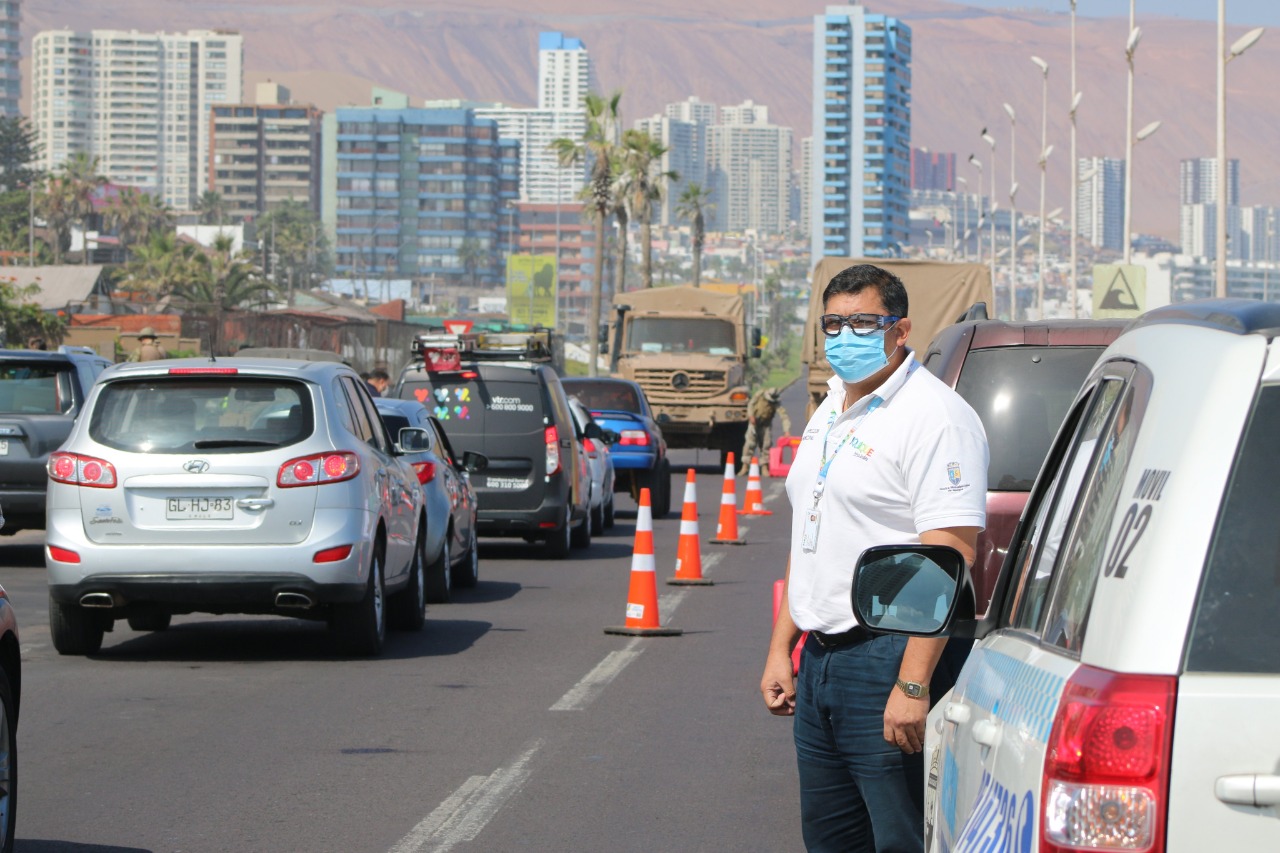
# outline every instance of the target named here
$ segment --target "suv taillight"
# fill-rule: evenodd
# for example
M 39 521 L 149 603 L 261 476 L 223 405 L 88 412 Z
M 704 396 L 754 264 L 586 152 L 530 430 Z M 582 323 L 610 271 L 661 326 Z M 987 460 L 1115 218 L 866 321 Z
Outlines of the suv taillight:
M 277 477 L 277 485 L 282 488 L 309 486 L 346 481 L 355 477 L 359 472 L 359 460 L 357 455 L 351 452 L 338 451 L 293 459 L 281 465 Z
M 638 446 L 643 447 L 649 445 L 649 436 L 647 432 L 643 430 L 621 430 L 620 435 L 619 446 Z
M 56 452 L 51 454 L 47 466 L 50 478 L 56 482 L 73 485 L 96 488 L 114 488 L 117 483 L 116 471 L 111 463 L 98 458 L 65 452 Z
M 545 428 L 544 434 L 546 459 L 545 464 L 547 477 L 553 475 L 561 471 L 561 460 L 557 426 L 552 425 Z
M 1098 849 L 1136 851 L 1163 849 L 1168 808 L 1168 792 L 1176 677 L 1118 674 L 1083 666 L 1068 680 L 1054 721 L 1046 754 L 1042 799 L 1041 852 L 1046 853 Z

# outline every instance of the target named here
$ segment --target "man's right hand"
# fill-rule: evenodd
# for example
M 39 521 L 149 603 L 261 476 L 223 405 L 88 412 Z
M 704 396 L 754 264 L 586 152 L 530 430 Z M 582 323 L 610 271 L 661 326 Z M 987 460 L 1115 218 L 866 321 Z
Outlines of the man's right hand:
M 790 716 L 794 714 L 795 702 L 795 691 L 793 663 L 789 654 L 779 655 L 770 653 L 761 682 L 761 690 L 766 706 L 771 714 L 779 716 Z

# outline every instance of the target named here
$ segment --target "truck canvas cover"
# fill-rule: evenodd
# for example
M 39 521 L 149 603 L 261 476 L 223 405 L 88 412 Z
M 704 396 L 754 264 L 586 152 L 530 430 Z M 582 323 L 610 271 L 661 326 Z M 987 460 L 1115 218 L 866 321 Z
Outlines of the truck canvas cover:
M 653 310 L 660 310 L 666 313 L 686 312 L 691 313 L 709 313 L 729 318 L 741 317 L 743 310 L 743 298 L 739 295 L 727 294 L 704 288 L 696 288 L 689 286 L 671 286 L 624 293 L 615 297 L 615 304 L 627 305 L 636 313 Z

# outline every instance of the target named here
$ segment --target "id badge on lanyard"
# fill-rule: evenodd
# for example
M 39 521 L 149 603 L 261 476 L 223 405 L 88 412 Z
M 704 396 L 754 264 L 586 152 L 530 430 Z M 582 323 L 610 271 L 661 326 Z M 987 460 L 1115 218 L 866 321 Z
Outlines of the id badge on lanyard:
M 813 491 L 812 506 L 806 511 L 802 529 L 801 546 L 804 553 L 816 553 L 821 517 L 820 503 L 824 493 L 826 480 L 832 464 L 839 453 L 852 439 L 856 431 L 883 400 L 877 396 L 870 404 L 867 410 L 853 425 L 828 458 L 826 456 L 826 447 L 829 441 L 830 433 L 838 417 L 837 413 L 833 412 L 828 427 L 827 435 L 824 439 L 824 455 Z

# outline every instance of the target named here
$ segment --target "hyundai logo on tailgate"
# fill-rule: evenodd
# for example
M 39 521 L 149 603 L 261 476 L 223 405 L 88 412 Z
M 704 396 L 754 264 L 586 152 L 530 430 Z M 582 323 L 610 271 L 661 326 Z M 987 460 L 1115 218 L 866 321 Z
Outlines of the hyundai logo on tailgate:
M 192 459 L 183 464 L 183 468 L 187 473 L 200 474 L 207 472 L 210 466 L 207 461 L 200 459 Z

